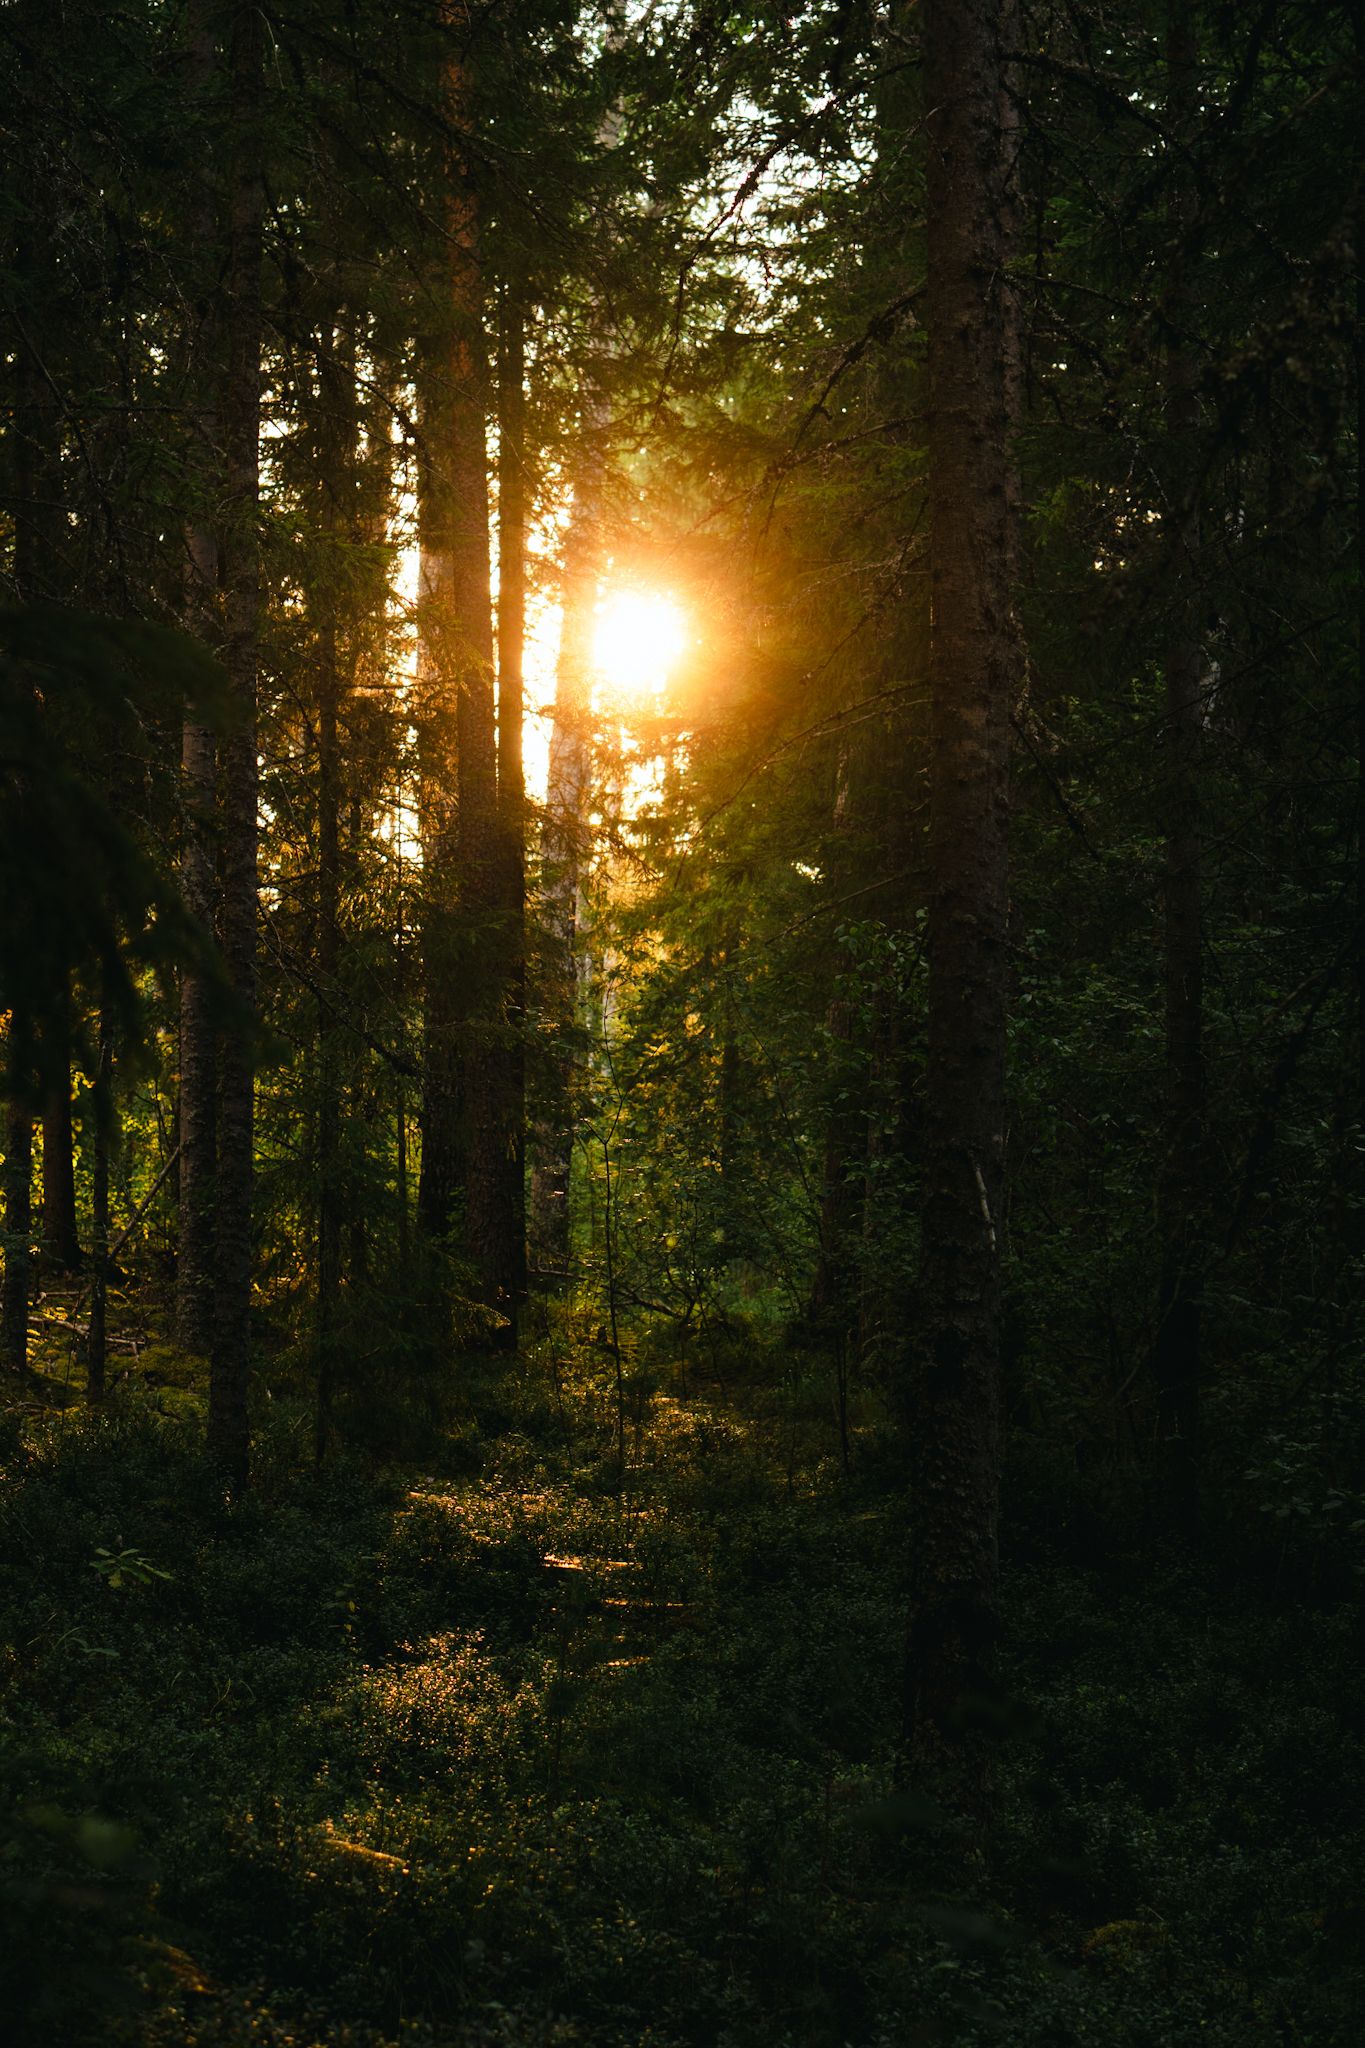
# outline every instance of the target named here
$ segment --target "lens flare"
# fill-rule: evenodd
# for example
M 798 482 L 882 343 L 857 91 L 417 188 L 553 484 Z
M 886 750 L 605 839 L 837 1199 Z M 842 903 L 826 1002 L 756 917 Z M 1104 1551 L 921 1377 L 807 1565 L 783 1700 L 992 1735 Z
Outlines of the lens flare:
M 667 594 L 640 588 L 626 588 L 608 592 L 599 603 L 593 643 L 593 665 L 602 690 L 619 702 L 636 702 L 660 695 L 681 658 L 686 645 L 686 622 L 681 607 Z

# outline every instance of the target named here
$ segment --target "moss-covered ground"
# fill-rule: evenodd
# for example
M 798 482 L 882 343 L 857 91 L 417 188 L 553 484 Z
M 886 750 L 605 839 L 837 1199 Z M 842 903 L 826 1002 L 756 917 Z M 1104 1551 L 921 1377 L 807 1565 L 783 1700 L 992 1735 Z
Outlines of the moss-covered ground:
M 585 2044 L 765 2048 L 924 2043 L 1355 2045 L 1365 2018 L 1365 1728 L 1354 1614 L 1344 1597 L 1242 1559 L 1190 1564 L 1027 1509 L 1020 1481 L 1005 1573 L 1005 1694 L 983 1716 L 994 1784 L 992 1817 L 970 1821 L 893 1778 L 904 1559 L 894 1474 L 874 1444 L 857 1442 L 851 1468 L 754 1421 L 736 1400 L 649 1394 L 636 1404 L 623 1485 L 606 1427 L 574 1419 L 559 1383 L 532 1401 L 502 1391 L 419 1459 L 307 1469 L 304 1422 L 282 1401 L 261 1431 L 253 1493 L 230 1507 L 202 1465 L 194 1407 L 129 1387 L 105 1418 L 12 1408 L 0 1458 L 1 1737 L 0 2000 L 14 2040 L 156 2048 Z

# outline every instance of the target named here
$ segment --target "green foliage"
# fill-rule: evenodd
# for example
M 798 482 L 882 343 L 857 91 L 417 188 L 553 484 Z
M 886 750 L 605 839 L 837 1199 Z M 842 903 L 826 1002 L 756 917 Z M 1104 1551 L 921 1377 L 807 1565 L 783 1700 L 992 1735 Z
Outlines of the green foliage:
M 92 1568 L 102 1575 L 111 1590 L 150 1585 L 157 1579 L 170 1580 L 174 1575 L 156 1566 L 136 1548 L 121 1548 L 116 1551 L 102 1545 L 97 1547 L 91 1562 Z
M 515 1434 L 516 1392 L 503 1391 L 503 1440 L 480 1474 L 382 1479 L 349 1464 L 309 1477 L 267 1433 L 258 1495 L 227 1508 L 182 1424 L 134 1403 L 117 1417 L 11 1424 L 0 1491 L 0 1600 L 12 1644 L 0 1686 L 7 1770 L 5 1999 L 26 2040 L 245 2048 L 249 2041 L 359 2044 L 734 2043 L 936 2040 L 1274 2043 L 1289 2024 L 1312 2048 L 1346 2048 L 1360 1994 L 1353 1821 L 1365 1781 L 1347 1610 L 1227 1587 L 1138 1557 L 1104 1576 L 1066 1556 L 1052 1511 L 1011 1539 L 1033 1561 L 1010 1568 L 996 1815 L 984 1834 L 891 1782 L 902 1531 L 875 1476 L 850 1482 L 806 1465 L 793 1485 L 782 1430 L 763 1414 L 657 1396 L 648 1403 L 623 1491 L 598 1488 L 533 1387 Z M 567 1359 L 569 1415 L 589 1415 L 591 1370 Z M 101 1556 L 129 1573 L 113 1596 Z
M 131 2048 L 899 2048 L 908 2043 L 1354 2048 L 1360 2014 L 1362 1724 L 1352 1674 L 1365 1535 L 1360 935 L 1356 48 L 1342 9 L 1195 10 L 1198 124 L 1173 133 L 1154 9 L 1022 10 L 1022 612 L 1031 660 L 1014 716 L 1007 1209 L 1001 1216 L 1009 1450 L 1001 1692 L 962 1703 L 990 1763 L 986 1818 L 946 1782 L 899 1783 L 900 1660 L 910 1567 L 897 1404 L 918 1334 L 930 771 L 922 76 L 915 9 L 507 6 L 270 10 L 263 158 L 266 483 L 257 533 L 234 515 L 214 415 L 228 358 L 226 167 L 236 136 L 223 70 L 185 48 L 200 9 L 0 9 L 7 82 L 0 290 L 15 333 L 0 437 L 6 573 L 64 599 L 0 613 L 0 984 L 11 1092 L 25 1111 L 89 1049 L 101 1004 L 121 1008 L 114 1211 L 127 1217 L 170 1155 L 179 1076 L 170 971 L 214 960 L 169 883 L 185 832 L 176 731 L 186 711 L 224 726 L 213 657 L 155 622 L 184 611 L 188 537 L 259 549 L 260 917 L 253 1495 L 230 1503 L 201 1455 L 207 1372 L 166 1343 L 174 1182 L 117 1276 L 109 1413 L 83 1415 L 45 1355 L 0 1423 L 0 2013 L 22 2040 Z M 666 702 L 598 725 L 580 896 L 582 986 L 525 1032 L 574 1062 L 573 1273 L 526 1311 L 516 1360 L 484 1355 L 493 1324 L 457 1246 L 418 1243 L 425 882 L 410 828 L 442 774 L 409 687 L 417 491 L 452 368 L 513 309 L 526 320 L 533 599 L 556 599 L 571 495 L 615 568 L 676 585 L 699 641 Z M 1168 803 L 1162 672 L 1186 599 L 1200 648 L 1203 949 L 1204 1555 L 1176 1566 L 1166 1546 L 1152 1377 L 1168 1110 L 1160 910 Z M 1197 370 L 1198 536 L 1178 550 L 1162 363 L 1175 333 Z M 477 313 L 450 286 L 456 160 L 478 215 Z M 237 635 L 211 577 L 192 603 L 206 643 Z M 330 1389 L 321 1471 L 307 1454 L 322 1369 Z M 96 1102 L 90 1092 L 78 1185 L 89 1218 Z M 1172 233 L 1173 176 L 1195 194 L 1188 234 Z
M 9 1033 L 13 1086 L 32 1085 L 31 1065 L 65 1055 L 71 984 L 80 976 L 134 1036 L 142 1024 L 138 971 L 192 960 L 212 971 L 212 941 L 190 921 L 167 874 L 126 819 L 107 773 L 111 752 L 131 760 L 146 750 L 145 725 L 191 709 L 203 719 L 223 716 L 222 679 L 216 662 L 187 636 L 151 625 L 89 616 L 75 610 L 36 606 L 0 610 L 0 867 L 26 884 L 7 891 L 0 909 L 0 990 L 14 1017 Z

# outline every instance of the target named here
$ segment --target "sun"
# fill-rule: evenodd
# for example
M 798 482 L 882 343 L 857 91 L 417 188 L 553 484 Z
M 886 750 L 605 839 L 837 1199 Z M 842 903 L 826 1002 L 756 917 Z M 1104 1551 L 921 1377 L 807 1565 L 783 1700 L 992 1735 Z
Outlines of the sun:
M 660 696 L 686 647 L 686 618 L 681 608 L 669 594 L 635 586 L 608 591 L 599 602 L 593 642 L 593 666 L 599 683 L 608 695 L 620 702 L 634 702 Z

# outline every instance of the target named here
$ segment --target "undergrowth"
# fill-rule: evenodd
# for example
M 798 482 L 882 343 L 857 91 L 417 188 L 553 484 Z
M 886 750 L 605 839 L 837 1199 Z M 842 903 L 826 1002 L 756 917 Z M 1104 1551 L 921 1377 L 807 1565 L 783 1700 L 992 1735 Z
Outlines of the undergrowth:
M 994 1711 L 996 1805 L 990 1824 L 967 1824 L 892 1777 L 905 1546 L 883 1450 L 860 1439 L 850 1469 L 795 1440 L 763 1374 L 752 1414 L 739 1401 L 640 1395 L 624 1484 L 579 1367 L 576 1391 L 546 1377 L 475 1384 L 474 1408 L 425 1466 L 384 1471 L 346 1458 L 312 1475 L 287 1401 L 263 1424 L 256 1491 L 229 1507 L 204 1469 L 195 1417 L 130 1391 L 108 1417 L 7 1415 L 0 1483 L 0 1731 L 3 1735 L 0 1998 L 22 2041 L 160 2048 L 583 2044 L 760 2048 L 969 2044 L 1355 2043 L 1362 2006 L 1362 1730 L 1349 1608 L 1268 1582 L 1247 1592 L 1154 1555 L 1096 1562 L 1052 1527 L 1017 1527 L 1007 1570 L 1006 1698 Z

